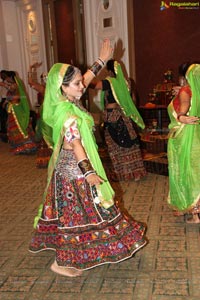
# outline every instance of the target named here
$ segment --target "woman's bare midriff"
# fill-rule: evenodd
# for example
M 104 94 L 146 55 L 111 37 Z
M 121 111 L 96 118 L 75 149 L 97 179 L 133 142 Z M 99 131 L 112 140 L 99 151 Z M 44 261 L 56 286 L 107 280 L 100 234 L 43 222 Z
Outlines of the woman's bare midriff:
M 63 149 L 68 150 L 73 150 L 72 145 L 71 147 L 70 143 L 66 142 L 66 140 L 64 140 L 63 147 Z
M 106 105 L 106 109 L 112 109 L 117 108 L 120 106 L 116 103 L 111 103 Z

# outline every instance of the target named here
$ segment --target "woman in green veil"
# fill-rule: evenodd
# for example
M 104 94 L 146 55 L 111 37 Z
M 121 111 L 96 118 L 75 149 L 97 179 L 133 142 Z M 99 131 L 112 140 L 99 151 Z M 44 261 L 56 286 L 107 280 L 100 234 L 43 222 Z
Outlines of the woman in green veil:
M 44 131 L 45 140 L 52 144 L 53 152 L 48 168 L 48 179 L 43 202 L 39 208 L 38 214 L 35 219 L 35 232 L 30 245 L 30 251 L 37 252 L 44 250 L 55 250 L 56 256 L 51 268 L 52 271 L 62 275 L 74 277 L 81 275 L 83 270 L 87 270 L 102 264 L 118 262 L 130 257 L 138 250 L 146 244 L 144 233 L 145 229 L 143 225 L 127 217 L 124 217 L 114 203 L 114 191 L 109 183 L 102 165 L 93 133 L 94 125 L 94 120 L 81 104 L 80 99 L 85 89 L 93 78 L 101 69 L 112 52 L 109 40 L 105 40 L 102 45 L 100 56 L 86 73 L 82 76 L 79 69 L 71 65 L 58 63 L 53 66 L 48 74 L 43 107 L 43 120 L 50 129 Z
M 113 59 L 112 59 L 107 62 L 106 68 L 109 74 L 105 79 L 95 82 L 94 80 L 90 85 L 90 87 L 101 91 L 101 108 L 103 112 L 104 130 L 105 141 L 108 149 L 108 153 L 111 161 L 110 176 L 111 180 L 115 181 L 132 180 L 138 181 L 147 175 L 142 157 L 138 135 L 138 128 L 144 129 L 145 125 L 141 116 L 136 107 L 130 94 L 128 84 L 124 76 L 120 63 Z
M 28 154 L 37 152 L 37 147 L 34 141 L 34 132 L 30 122 L 30 109 L 27 97 L 22 80 L 17 76 L 16 72 L 12 71 L 6 71 L 6 81 L 8 85 L 8 90 L 6 100 L 7 104 L 6 108 L 8 113 L 7 128 L 8 141 L 11 146 L 12 150 L 14 154 Z
M 199 212 L 200 214 L 200 186 L 199 182 L 200 174 L 199 153 L 200 149 L 200 80 L 200 64 L 193 64 L 187 63 L 180 65 L 179 70 L 181 77 L 182 86 L 177 94 L 168 107 L 168 111 L 171 122 L 169 126 L 170 130 L 168 145 L 169 182 L 169 191 L 168 202 L 173 209 L 177 212 L 176 214 L 184 214 L 188 213 L 192 215 L 192 218 L 188 219 L 186 223 L 200 223 Z

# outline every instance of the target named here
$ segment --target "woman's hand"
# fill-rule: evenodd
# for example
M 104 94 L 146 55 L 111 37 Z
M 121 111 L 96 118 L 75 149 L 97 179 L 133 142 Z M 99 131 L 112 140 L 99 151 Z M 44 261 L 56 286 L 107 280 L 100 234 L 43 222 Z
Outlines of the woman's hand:
M 99 57 L 103 62 L 104 60 L 104 62 L 110 59 L 112 55 L 113 51 L 113 46 L 112 48 L 111 43 L 109 39 L 105 39 L 102 44 Z
M 0 86 L 5 87 L 3 88 L 9 89 L 10 86 L 11 85 L 5 82 L 0 82 Z
M 107 60 L 111 58 L 111 55 L 113 51 L 113 47 L 112 49 L 110 41 L 109 39 L 105 39 L 102 44 L 99 56 L 99 60 L 103 61 L 102 62 L 101 68 L 95 71 L 98 71 L 96 72 L 92 71 L 91 73 L 91 67 L 83 76 L 83 84 L 86 89 L 90 83 L 100 70 L 104 65 Z M 98 62 L 99 66 L 101 65 Z
M 181 117 L 180 115 L 178 119 L 179 121 L 180 122 L 186 124 L 192 124 L 190 125 L 199 124 L 200 122 L 200 118 L 198 117 L 193 116 L 189 116 L 181 115 Z
M 93 186 L 94 185 L 98 186 L 103 182 L 103 178 L 102 180 L 98 175 L 94 174 L 91 174 L 87 176 L 86 179 L 89 184 L 89 185 Z
M 172 95 L 174 96 L 178 95 L 178 94 L 180 90 L 181 86 L 174 86 L 172 89 Z

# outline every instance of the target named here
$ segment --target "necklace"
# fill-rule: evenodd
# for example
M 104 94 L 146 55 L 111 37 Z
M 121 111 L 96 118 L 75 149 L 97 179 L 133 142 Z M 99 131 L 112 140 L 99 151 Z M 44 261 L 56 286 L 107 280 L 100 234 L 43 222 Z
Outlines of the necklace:
M 87 110 L 83 105 L 81 101 L 80 102 L 80 98 L 73 98 L 75 99 L 71 100 L 72 103 L 81 110 L 89 114 L 90 114 Z

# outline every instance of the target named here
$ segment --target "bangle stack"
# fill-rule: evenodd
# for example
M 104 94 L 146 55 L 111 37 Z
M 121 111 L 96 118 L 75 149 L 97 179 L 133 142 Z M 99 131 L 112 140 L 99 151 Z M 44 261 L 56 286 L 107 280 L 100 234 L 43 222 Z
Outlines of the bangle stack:
M 86 158 L 82 160 L 81 159 L 78 163 L 77 162 L 78 166 L 83 174 L 85 178 L 90 175 L 92 174 L 96 174 L 95 170 L 93 169 L 91 164 L 89 160 Z
M 102 68 L 105 64 L 105 60 L 104 62 L 100 57 L 96 60 L 98 61 L 99 61 L 99 62 L 102 66 Z
M 102 68 L 104 67 L 105 63 L 101 58 L 98 58 L 94 63 L 89 70 L 90 71 L 92 72 L 94 76 L 98 76 L 97 75 Z

